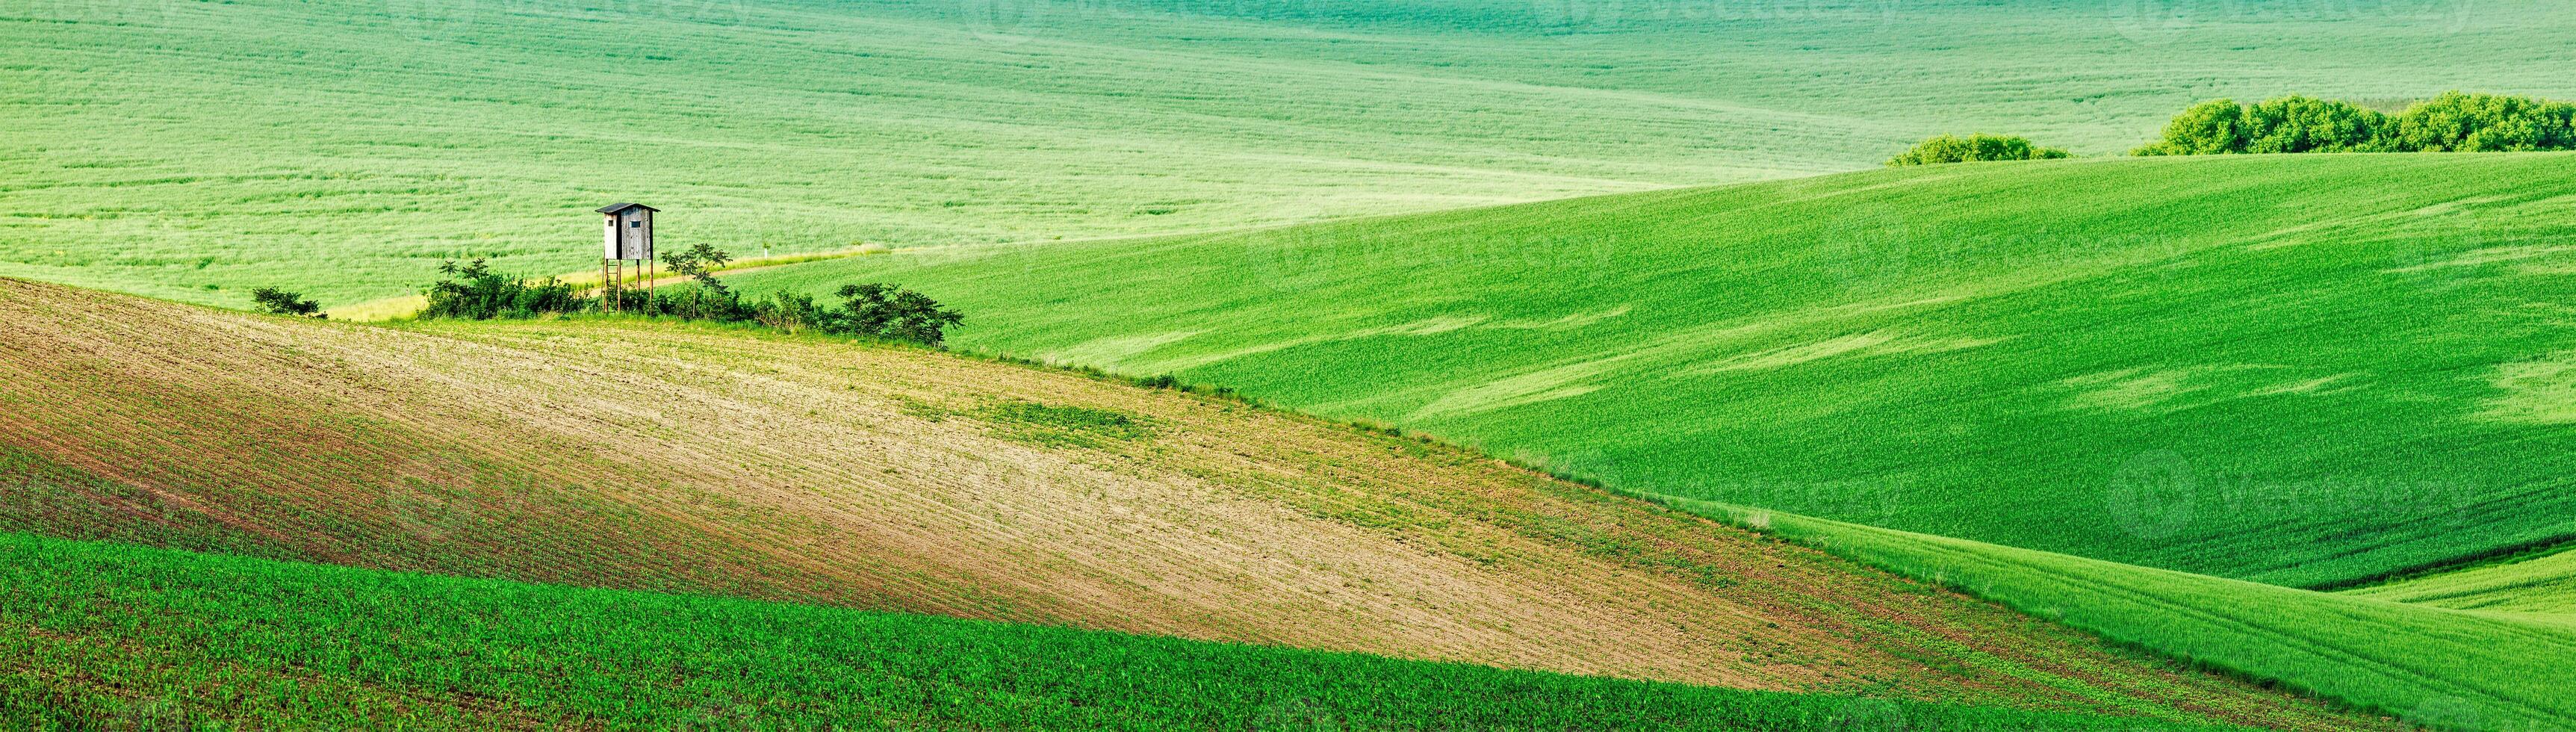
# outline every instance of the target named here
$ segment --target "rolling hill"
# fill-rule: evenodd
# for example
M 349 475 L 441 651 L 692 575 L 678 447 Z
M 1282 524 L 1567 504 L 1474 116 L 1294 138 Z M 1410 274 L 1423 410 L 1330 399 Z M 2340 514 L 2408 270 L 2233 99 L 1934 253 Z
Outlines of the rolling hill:
M 2288 156 L 1949 166 L 1203 235 L 1037 247 L 963 247 L 774 269 L 741 278 L 759 288 L 812 290 L 828 279 L 887 279 L 923 289 L 981 316 L 955 340 L 965 347 L 1227 386 L 1299 410 L 1424 430 L 1965 592 L 2161 655 L 2449 728 L 2513 730 L 2576 726 L 2559 657 L 2576 650 L 2565 602 L 2565 554 L 2446 572 L 2490 557 L 2545 553 L 2571 536 L 2560 363 L 2569 351 L 2576 155 Z
M 9 550 L 130 568 L 120 579 L 26 572 L 58 560 L 9 560 L 26 592 L 129 593 L 170 607 L 13 605 L 14 653 L 100 653 L 108 642 L 186 648 L 196 625 L 223 626 L 265 588 L 306 574 L 371 597 L 423 587 L 382 624 L 416 612 L 437 623 L 379 646 L 314 649 L 364 673 L 334 681 L 357 699 L 428 690 L 440 705 L 519 679 L 473 659 L 528 646 L 541 659 L 570 651 L 547 623 L 456 626 L 502 602 L 663 605 L 698 601 L 506 588 L 262 562 L 285 561 L 950 616 L 1720 686 L 2273 727 L 2353 729 L 2389 723 L 2173 665 L 2038 619 L 1692 514 L 1529 473 L 1464 450 L 1184 393 L 925 351 L 681 324 L 598 319 L 368 326 L 255 316 L 16 280 L 0 280 L 0 366 L 14 375 L 0 386 L 0 530 L 244 555 L 222 560 L 13 538 Z M 620 642 L 611 669 L 576 683 L 616 686 L 626 664 L 667 647 Z M 300 653 L 242 659 L 233 680 L 257 686 Z M 532 689 L 496 711 L 564 711 L 556 690 Z M 20 675 L 11 694 L 63 694 L 67 680 Z M 840 622 L 779 606 L 728 606 L 748 615 Z M 187 685 L 200 677 L 137 668 L 138 683 Z M 450 648 L 466 648 L 464 665 L 411 665 Z M 483 651 L 449 630 L 504 634 Z M 809 679 L 778 681 L 789 697 L 819 693 Z M 205 590 L 176 591 L 160 575 L 194 578 Z M 645 622 L 617 639 L 667 636 Z
M 2266 156 L 1941 166 L 1192 236 L 1015 247 L 963 247 L 775 268 L 738 278 L 750 288 L 813 291 L 843 280 L 901 281 L 972 313 L 957 346 L 1227 386 L 1297 410 L 1419 429 L 1627 489 L 2292 587 L 2340 587 L 2574 538 L 2565 362 L 2574 352 L 2576 155 Z
M 600 3 L 401 0 L 41 0 L 0 9 L 0 274 L 240 307 L 254 286 L 298 288 L 332 306 L 413 292 L 437 259 L 475 254 L 534 275 L 585 269 L 593 206 L 634 199 L 666 208 L 664 234 L 753 254 L 838 250 L 860 241 L 906 246 L 1177 232 L 1871 168 L 1915 139 L 1940 132 L 2017 132 L 2094 155 L 2136 146 L 2178 109 L 2201 98 L 2305 93 L 2391 102 L 2456 88 L 2576 97 L 2563 44 L 2576 10 L 2548 1 L 2322 3 L 2282 12 L 2258 4 L 1954 0 L 1761 3 L 1417 2 L 1180 3 L 1162 0 L 965 2 L 748 0 Z

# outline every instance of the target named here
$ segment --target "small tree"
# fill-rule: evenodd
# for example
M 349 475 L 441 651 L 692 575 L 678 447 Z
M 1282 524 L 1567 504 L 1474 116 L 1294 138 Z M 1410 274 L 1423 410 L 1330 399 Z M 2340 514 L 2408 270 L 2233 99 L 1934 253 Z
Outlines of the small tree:
M 1945 134 L 1926 139 L 1908 151 L 1888 161 L 1888 166 L 1906 166 L 1963 162 L 2050 159 L 2069 158 L 2070 154 L 2062 149 L 2039 147 L 2025 137 L 1982 134 L 1976 134 L 1963 138 Z
M 677 273 L 691 278 L 704 288 L 721 295 L 731 295 L 730 290 L 714 276 L 713 272 L 732 260 L 730 254 L 703 242 L 692 245 L 688 250 L 664 253 L 663 263 Z
M 745 317 L 737 296 L 712 273 L 733 259 L 728 253 L 702 242 L 682 251 L 666 252 L 661 261 L 673 271 L 692 279 L 696 288 L 673 294 L 665 306 L 675 309 L 673 313 L 692 319 L 739 320 Z
M 285 291 L 271 287 L 259 287 L 251 291 L 253 302 L 263 313 L 327 319 L 327 313 L 321 312 L 317 301 L 302 298 L 300 293 Z

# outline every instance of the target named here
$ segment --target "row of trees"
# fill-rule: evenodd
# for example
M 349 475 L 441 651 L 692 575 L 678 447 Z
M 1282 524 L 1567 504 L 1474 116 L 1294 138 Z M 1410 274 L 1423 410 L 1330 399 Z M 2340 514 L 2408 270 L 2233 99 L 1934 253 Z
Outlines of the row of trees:
M 2471 94 L 2453 91 L 2390 114 L 2349 102 L 2292 95 L 2244 105 L 2225 98 L 2193 105 L 2172 119 L 2158 140 L 2132 152 L 2140 156 L 2254 153 L 2543 151 L 2576 149 L 2576 104 L 2509 95 Z M 1981 161 L 2069 158 L 2067 151 L 2036 146 L 2024 137 L 1978 134 L 1965 137 L 1942 135 L 1927 139 L 1887 163 L 1892 166 Z
M 946 330 L 962 324 L 962 315 L 921 293 L 884 283 L 845 284 L 836 291 L 838 303 L 818 304 L 812 296 L 778 293 L 766 298 L 747 298 L 736 293 L 712 274 L 732 257 L 702 242 L 686 250 L 666 253 L 661 261 L 674 272 L 692 279 L 686 284 L 663 288 L 649 296 L 605 288 L 597 295 L 554 278 L 530 280 L 496 274 L 485 260 L 442 263 L 440 280 L 424 289 L 428 302 L 417 317 L 482 320 L 603 311 L 603 296 L 616 298 L 622 312 L 692 320 L 758 323 L 789 332 L 815 331 L 832 334 L 912 342 L 935 347 L 943 343 Z
M 2245 153 L 2516 151 L 2576 149 L 2576 104 L 2505 95 L 2469 94 L 2453 91 L 2411 106 L 2394 115 L 2346 102 L 2293 95 L 2245 105 L 2224 98 L 2192 106 L 2171 120 L 2159 140 L 2133 152 L 2137 155 L 2191 155 Z

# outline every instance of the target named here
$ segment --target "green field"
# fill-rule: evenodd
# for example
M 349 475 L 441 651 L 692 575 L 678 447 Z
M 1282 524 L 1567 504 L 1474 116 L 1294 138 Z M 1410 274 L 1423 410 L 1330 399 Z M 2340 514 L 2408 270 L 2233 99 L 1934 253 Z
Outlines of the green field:
M 1992 164 L 1880 171 L 1749 186 L 1648 193 L 1203 236 L 931 251 L 793 266 L 742 276 L 752 287 L 814 290 L 848 278 L 900 280 L 971 313 L 956 345 L 1227 385 L 1301 411 L 1398 423 L 1632 489 L 2293 587 L 2341 583 L 2572 536 L 2566 394 L 2576 230 L 2576 154 L 2427 156 L 2265 156 Z
M 714 597 L 597 590 L 364 570 L 0 534 L 0 705 L 0 721 L 15 729 L 340 727 L 474 730 L 548 727 L 628 729 L 1175 729 L 1810 730 L 2116 730 L 2217 729 L 2140 720 L 1696 687 L 920 616 L 852 611 Z
M 2387 601 L 2415 599 L 2399 595 L 2368 599 L 2133 566 L 2044 552 L 1670 498 L 1674 505 L 1765 529 L 1866 563 L 2003 602 L 2024 612 L 2204 666 L 2377 710 L 2435 729 L 2556 730 L 2576 727 L 2576 701 L 2563 692 L 2576 678 L 2564 659 L 2576 656 L 2576 623 L 2563 616 L 2465 611 Z M 2565 602 L 2563 567 L 2556 600 Z
M 330 307 L 415 291 L 440 257 L 497 255 L 503 267 L 542 275 L 595 267 L 592 206 L 632 199 L 663 207 L 666 238 L 722 244 L 738 254 L 835 250 L 861 240 L 903 246 L 1188 231 L 1868 168 L 1933 132 L 2009 131 L 2096 156 L 2136 147 L 2183 105 L 2213 96 L 2264 97 L 2293 92 L 2392 102 L 2455 88 L 2576 97 L 2564 46 L 2576 9 L 2542 1 L 2321 3 L 2283 10 L 2198 2 L 2178 19 L 2153 14 L 2161 4 L 1963 0 L 1752 3 L 1431 1 L 1238 4 L 1129 0 L 936 4 L 802 0 L 646 0 L 604 4 L 549 0 L 32 0 L 0 9 L 0 274 L 240 307 L 253 286 L 300 288 Z
M 2200 721 L 2319 731 L 2393 727 L 2529 732 L 2576 728 L 2576 327 L 2576 153 L 2124 157 L 2192 102 L 2305 94 L 2390 110 L 2450 89 L 2576 99 L 2576 5 L 2545 0 L 2302 2 L 2166 0 L 1315 0 L 1221 3 L 1145 0 L 33 0 L 0 6 L 0 432 L 0 727 L 2142 730 Z M 1183 386 L 734 326 L 589 314 L 520 322 L 344 322 L 408 312 L 442 260 L 483 257 L 530 276 L 595 270 L 597 205 L 657 205 L 665 251 L 710 242 L 745 260 L 724 279 L 755 296 L 896 281 L 966 313 L 949 345 Z M 1929 134 L 2019 134 L 2082 159 L 1886 168 L 1880 163 Z M 259 285 L 297 290 L 339 311 L 326 323 L 236 313 Z

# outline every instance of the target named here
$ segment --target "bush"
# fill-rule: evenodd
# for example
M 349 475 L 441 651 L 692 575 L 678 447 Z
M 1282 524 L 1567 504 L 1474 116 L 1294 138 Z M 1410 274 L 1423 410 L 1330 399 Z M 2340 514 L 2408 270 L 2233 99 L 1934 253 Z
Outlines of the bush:
M 577 312 L 595 307 L 595 301 L 582 295 L 571 285 L 551 277 L 539 282 L 495 274 L 483 258 L 461 266 L 452 261 L 443 262 L 439 270 L 443 278 L 424 290 L 429 304 L 416 316 L 423 318 L 451 318 L 477 320 L 533 317 L 540 314 Z
M 693 296 L 704 300 L 704 306 L 672 305 L 673 314 L 689 317 L 690 312 L 722 313 L 723 317 L 702 318 L 714 320 L 750 320 L 784 332 L 794 333 L 810 329 L 824 333 L 911 342 L 932 347 L 942 346 L 946 329 L 961 324 L 962 314 L 945 308 L 928 296 L 890 284 L 870 283 L 840 286 L 835 295 L 843 300 L 837 307 L 821 307 L 812 296 L 778 292 L 766 300 L 746 305 L 724 289 L 698 289 Z M 670 302 L 687 302 L 685 295 Z
M 2223 98 L 2195 105 L 2171 120 L 2158 141 L 2135 151 L 2137 155 L 2190 155 L 2251 153 L 2513 151 L 2576 149 L 2576 105 L 2519 97 L 2450 92 L 2415 105 L 2394 116 L 2349 103 L 2292 95 L 2245 106 Z
M 792 334 L 819 325 L 829 325 L 829 311 L 817 306 L 811 296 L 798 294 L 779 293 L 773 295 L 771 300 L 754 307 L 754 319 L 766 326 Z
M 321 313 L 318 302 L 301 298 L 300 293 L 285 291 L 269 287 L 262 287 L 251 290 L 252 301 L 260 311 L 271 314 L 327 319 L 327 313 Z
M 757 309 L 742 301 L 740 297 L 719 283 L 712 285 L 702 282 L 691 283 L 661 288 L 647 300 L 630 295 L 623 300 L 623 309 L 638 314 L 678 317 L 683 319 L 723 322 L 737 322 L 755 319 Z
M 2246 144 L 2245 116 L 2243 108 L 2231 99 L 2220 99 L 2197 104 L 2187 109 L 2168 123 L 2159 141 L 2135 151 L 2136 155 L 2194 155 L 2242 152 Z
M 2576 127 L 2571 127 L 2571 119 L 2576 119 L 2576 105 L 2519 97 L 2453 92 L 2411 107 L 2398 116 L 2392 137 L 2394 146 L 2405 151 L 2446 152 L 2565 150 L 2576 149 Z
M 2062 149 L 2038 147 L 2024 137 L 1976 134 L 1965 138 L 1941 135 L 1926 139 L 1910 150 L 1888 161 L 1888 166 L 1903 166 L 1965 162 L 2069 158 L 2070 154 Z
M 2262 153 L 2349 152 L 2383 150 L 2391 119 L 2387 114 L 2345 102 L 2324 100 L 2295 95 L 2264 101 L 2244 110 L 2243 152 Z

